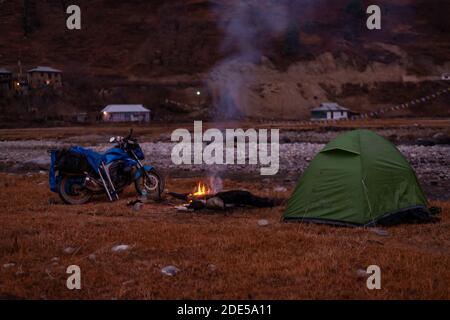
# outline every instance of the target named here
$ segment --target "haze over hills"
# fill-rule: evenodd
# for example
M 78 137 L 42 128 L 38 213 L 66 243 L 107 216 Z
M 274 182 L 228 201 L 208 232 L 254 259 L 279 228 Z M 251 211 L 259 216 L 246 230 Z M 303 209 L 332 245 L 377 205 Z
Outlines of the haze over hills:
M 243 1 L 184 0 L 158 1 L 130 0 L 126 1 L 104 0 L 76 1 L 82 11 L 82 30 L 71 31 L 66 28 L 66 7 L 72 3 L 64 0 L 30 1 L 0 0 L 0 66 L 16 71 L 19 58 L 25 68 L 40 65 L 49 65 L 64 70 L 65 87 L 62 96 L 51 101 L 55 106 L 54 112 L 69 112 L 73 110 L 98 111 L 104 104 L 116 102 L 144 103 L 154 108 L 158 117 L 164 117 L 167 111 L 175 116 L 211 117 L 215 115 L 299 119 L 307 118 L 311 108 L 323 101 L 336 101 L 357 111 L 364 111 L 404 102 L 443 87 L 445 83 L 437 81 L 442 73 L 450 72 L 450 2 L 445 0 L 390 0 L 376 1 L 382 7 L 382 30 L 370 31 L 366 28 L 365 8 L 373 2 L 353 0 L 253 0 Z M 418 115 L 449 115 L 448 100 L 442 99 L 434 104 L 411 112 Z M 165 105 L 167 99 L 179 102 L 182 107 Z M 196 96 L 197 89 L 203 93 L 200 99 Z

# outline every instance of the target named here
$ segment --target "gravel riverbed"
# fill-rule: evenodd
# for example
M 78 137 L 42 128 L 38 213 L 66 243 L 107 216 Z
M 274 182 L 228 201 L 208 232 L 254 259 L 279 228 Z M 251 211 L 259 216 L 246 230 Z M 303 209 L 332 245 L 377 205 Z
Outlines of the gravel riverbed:
M 175 165 L 170 158 L 174 142 L 159 142 L 145 142 L 141 144 L 146 156 L 146 162 L 152 165 L 170 177 L 204 176 L 213 174 L 225 177 L 236 177 L 248 179 L 272 179 L 281 180 L 288 184 L 296 182 L 298 178 L 318 152 L 323 148 L 325 144 L 304 142 L 294 143 L 280 143 L 280 161 L 278 174 L 274 176 L 260 176 L 261 165 L 238 164 L 230 165 Z M 412 165 L 419 179 L 429 195 L 435 198 L 448 198 L 450 193 L 450 149 L 450 145 L 421 146 L 417 145 L 398 145 L 399 149 Z M 47 150 L 57 148 L 68 147 L 75 143 L 53 141 L 24 140 L 20 141 L 0 141 L 0 171 L 14 173 L 23 173 L 48 170 L 50 160 Z M 95 146 L 85 145 L 84 146 L 101 152 L 111 147 L 111 144 L 100 144 Z

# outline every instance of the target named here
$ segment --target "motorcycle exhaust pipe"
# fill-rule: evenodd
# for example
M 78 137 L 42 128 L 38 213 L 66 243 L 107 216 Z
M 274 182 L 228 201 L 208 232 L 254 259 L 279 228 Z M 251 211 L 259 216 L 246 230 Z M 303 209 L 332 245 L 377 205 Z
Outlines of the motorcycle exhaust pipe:
M 103 190 L 103 186 L 97 181 L 93 178 L 88 175 L 85 180 L 85 187 L 89 190 L 95 192 L 99 192 Z

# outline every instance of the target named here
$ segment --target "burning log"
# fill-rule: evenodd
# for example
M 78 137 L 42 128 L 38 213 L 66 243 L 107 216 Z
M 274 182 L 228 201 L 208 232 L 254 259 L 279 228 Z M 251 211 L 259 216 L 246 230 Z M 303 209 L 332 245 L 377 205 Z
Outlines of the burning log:
M 212 194 L 210 189 L 206 185 L 199 183 L 193 193 L 186 194 L 170 192 L 168 194 L 177 199 L 189 202 L 182 206 L 188 210 L 199 210 L 207 208 L 208 209 L 223 210 L 227 208 L 236 207 L 248 206 L 260 208 L 269 207 L 273 207 L 275 202 L 271 199 L 257 196 L 247 191 L 241 190 L 232 190 Z

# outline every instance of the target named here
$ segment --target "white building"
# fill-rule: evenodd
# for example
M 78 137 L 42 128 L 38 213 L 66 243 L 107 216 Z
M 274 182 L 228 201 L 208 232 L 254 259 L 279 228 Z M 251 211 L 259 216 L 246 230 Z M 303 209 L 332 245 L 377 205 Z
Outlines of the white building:
M 103 116 L 103 120 L 107 122 L 150 122 L 150 117 L 151 111 L 140 104 L 125 104 L 121 105 L 108 105 L 101 111 Z
M 350 110 L 335 103 L 327 102 L 328 103 L 323 103 L 318 107 L 311 110 L 311 120 L 334 120 L 345 119 L 349 118 L 351 112 Z
M 51 86 L 57 88 L 62 86 L 62 71 L 51 67 L 43 66 L 38 66 L 38 67 L 31 69 L 27 71 L 27 77 L 28 83 L 31 88 L 39 88 L 45 86 Z

